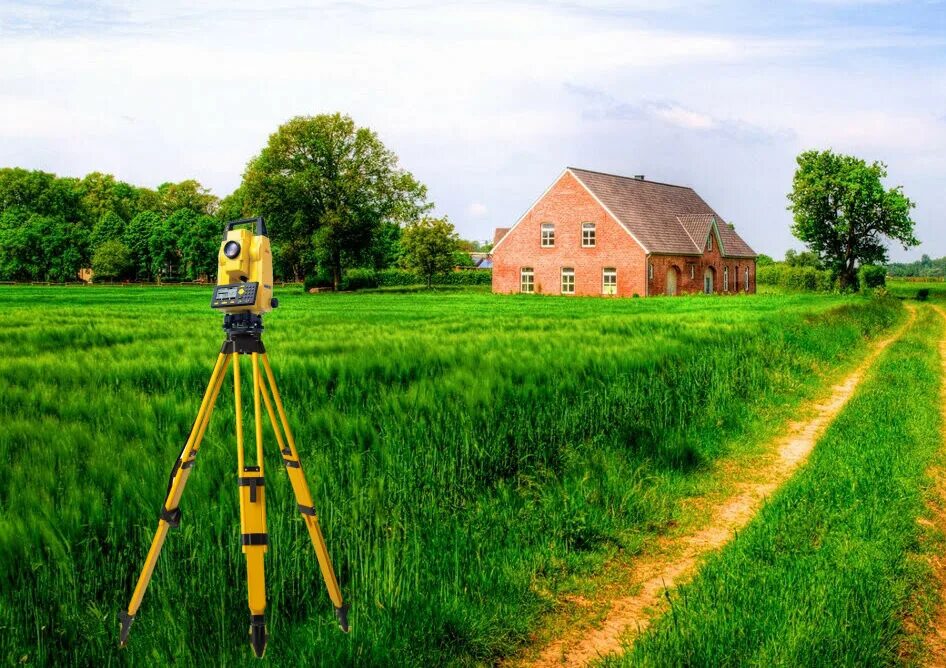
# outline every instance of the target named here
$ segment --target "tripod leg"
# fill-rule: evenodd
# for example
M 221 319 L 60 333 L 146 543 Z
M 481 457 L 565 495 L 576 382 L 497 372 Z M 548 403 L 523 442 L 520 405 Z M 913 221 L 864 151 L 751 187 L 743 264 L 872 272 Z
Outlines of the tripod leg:
M 252 353 L 254 408 L 257 446 L 256 466 L 245 466 L 240 385 L 239 360 L 234 360 L 234 371 L 237 445 L 238 449 L 238 481 L 240 492 L 240 507 L 242 551 L 245 555 L 247 568 L 248 600 L 251 616 L 250 635 L 251 645 L 256 656 L 263 657 L 267 636 L 265 624 L 265 585 L 264 556 L 267 550 L 268 538 L 266 531 L 265 496 L 262 450 L 259 380 L 257 353 Z
M 169 481 L 167 494 L 160 515 L 159 523 L 127 610 L 121 613 L 120 645 L 124 646 L 127 641 L 131 626 L 139 609 L 167 535 L 168 529 L 180 525 L 181 514 L 178 505 L 202 440 L 229 365 L 229 355 L 221 353 L 218 357 L 196 418 L 181 454 L 173 466 Z
M 349 606 L 344 603 L 328 550 L 320 526 L 294 441 L 266 352 L 261 355 L 269 387 L 286 438 L 284 443 L 265 384 L 262 387 L 262 395 L 287 471 L 297 502 L 299 510 L 303 517 L 312 542 L 329 595 L 334 605 L 337 619 L 342 630 L 347 633 L 349 629 L 347 617 Z

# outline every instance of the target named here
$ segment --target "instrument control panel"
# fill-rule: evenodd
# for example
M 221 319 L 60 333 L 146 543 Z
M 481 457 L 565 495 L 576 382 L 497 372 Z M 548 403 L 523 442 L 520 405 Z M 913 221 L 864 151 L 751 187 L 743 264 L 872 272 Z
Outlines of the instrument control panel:
M 236 306 L 252 306 L 256 303 L 257 289 L 259 284 L 256 282 L 245 282 L 232 284 L 216 286 L 214 290 L 211 304 L 212 308 L 222 308 Z

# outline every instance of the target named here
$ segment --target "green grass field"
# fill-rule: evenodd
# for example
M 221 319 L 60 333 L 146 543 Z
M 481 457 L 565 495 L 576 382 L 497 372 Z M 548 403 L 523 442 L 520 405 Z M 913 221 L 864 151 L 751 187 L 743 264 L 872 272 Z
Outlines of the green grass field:
M 556 597 L 619 553 L 632 554 L 684 514 L 680 501 L 705 486 L 712 463 L 788 419 L 793 407 L 862 355 L 870 340 L 903 319 L 898 301 L 812 295 L 632 300 L 514 297 L 468 292 L 310 296 L 284 290 L 279 309 L 267 317 L 265 339 L 343 590 L 352 605 L 352 634 L 340 635 L 271 435 L 267 475 L 270 545 L 267 562 L 270 640 L 266 660 L 274 665 L 470 665 L 493 662 L 520 649 L 554 608 Z M 184 521 L 170 536 L 125 651 L 117 649 L 118 611 L 126 606 L 153 532 L 171 466 L 182 447 L 223 336 L 219 316 L 208 308 L 210 290 L 190 289 L 1 287 L 8 343 L 0 354 L 0 457 L 7 469 L 0 479 L 0 662 L 54 665 L 250 664 L 243 560 L 240 548 L 231 394 L 225 388 L 182 502 Z

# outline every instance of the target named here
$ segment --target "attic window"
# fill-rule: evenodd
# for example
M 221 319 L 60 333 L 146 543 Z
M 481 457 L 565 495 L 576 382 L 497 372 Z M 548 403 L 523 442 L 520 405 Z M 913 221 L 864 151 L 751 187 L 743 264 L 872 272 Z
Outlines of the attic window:
M 707 239 L 706 250 L 708 251 L 712 251 L 713 249 L 713 238 L 712 234 L 710 234 Z
M 596 228 L 595 223 L 582 223 L 582 247 L 594 247 L 596 244 Z
M 555 233 L 554 224 L 550 223 L 543 223 L 541 226 L 541 247 L 546 248 L 554 247 L 555 237 Z

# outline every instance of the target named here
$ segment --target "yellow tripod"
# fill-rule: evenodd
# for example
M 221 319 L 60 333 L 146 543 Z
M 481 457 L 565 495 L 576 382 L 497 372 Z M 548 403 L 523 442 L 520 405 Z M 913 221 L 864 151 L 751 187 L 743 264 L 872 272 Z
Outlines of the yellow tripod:
M 224 328 L 227 334 L 199 408 L 197 416 L 182 452 L 172 469 L 167 492 L 156 532 L 127 610 L 121 613 L 120 645 L 124 647 L 169 530 L 180 525 L 181 512 L 178 506 L 231 361 L 233 372 L 242 551 L 246 556 L 249 606 L 251 618 L 249 631 L 251 644 L 257 658 L 264 654 L 267 637 L 264 615 L 266 605 L 265 592 L 264 557 L 268 546 L 266 524 L 261 399 L 266 409 L 301 513 L 309 533 L 339 623 L 343 631 L 348 632 L 347 612 L 306 482 L 296 447 L 270 364 L 261 339 L 262 319 L 259 315 L 243 313 L 225 316 Z M 253 379 L 254 420 L 256 443 L 256 465 L 245 465 L 244 452 L 240 368 L 240 355 L 250 356 Z

